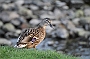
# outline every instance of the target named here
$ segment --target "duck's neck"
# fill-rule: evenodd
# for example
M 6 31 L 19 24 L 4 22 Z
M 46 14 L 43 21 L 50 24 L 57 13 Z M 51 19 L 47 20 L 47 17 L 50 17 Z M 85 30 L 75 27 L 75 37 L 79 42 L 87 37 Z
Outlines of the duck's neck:
M 38 23 L 38 28 L 44 28 L 45 30 L 46 26 L 42 23 L 40 23 L 39 25 Z
M 41 28 L 46 29 L 46 26 L 44 24 L 43 26 L 39 25 L 38 26 L 37 28 Z

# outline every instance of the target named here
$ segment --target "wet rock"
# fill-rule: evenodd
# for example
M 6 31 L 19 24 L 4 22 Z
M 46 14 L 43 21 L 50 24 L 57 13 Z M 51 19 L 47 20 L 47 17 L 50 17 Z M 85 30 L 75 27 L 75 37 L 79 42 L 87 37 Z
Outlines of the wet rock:
M 10 46 L 12 44 L 11 41 L 8 40 L 4 38 L 0 38 L 0 45 L 9 45 Z
M 15 29 L 14 25 L 13 25 L 10 23 L 6 23 L 3 27 L 3 29 L 5 29 L 9 31 L 15 31 Z

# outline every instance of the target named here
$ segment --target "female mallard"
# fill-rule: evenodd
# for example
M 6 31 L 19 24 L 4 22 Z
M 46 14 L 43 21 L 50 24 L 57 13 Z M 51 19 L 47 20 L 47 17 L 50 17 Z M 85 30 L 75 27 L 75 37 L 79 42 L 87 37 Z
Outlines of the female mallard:
M 15 44 L 15 47 L 20 48 L 36 48 L 37 45 L 44 39 L 46 34 L 44 33 L 46 33 L 45 28 L 47 25 L 51 25 L 49 26 L 52 27 L 51 20 L 48 18 L 44 18 L 39 24 L 37 27 L 33 28 L 28 28 L 23 30 L 18 39 L 17 44 L 16 46 Z

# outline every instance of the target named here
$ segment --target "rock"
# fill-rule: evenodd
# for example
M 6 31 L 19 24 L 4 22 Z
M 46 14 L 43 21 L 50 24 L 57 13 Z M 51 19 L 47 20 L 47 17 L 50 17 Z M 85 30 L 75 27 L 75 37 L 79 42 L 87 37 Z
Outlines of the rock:
M 56 37 L 63 38 L 64 39 L 69 37 L 69 35 L 68 31 L 64 28 L 59 28 L 51 32 L 52 36 L 52 37 Z
M 76 31 L 76 33 L 77 31 L 79 36 L 84 36 L 88 33 L 90 32 L 83 30 L 85 29 L 79 28 L 75 29 Z
M 90 8 L 86 8 L 84 11 L 85 16 L 90 16 L 90 11 L 89 13 L 90 9 Z
M 20 28 L 19 30 L 18 28 L 15 32 L 15 33 L 20 34 L 21 32 Z
M 1 20 L 0 23 L 0 27 L 3 26 L 3 22 Z
M 41 22 L 41 21 L 37 19 L 34 19 L 30 20 L 29 24 L 31 24 L 35 26 Z
M 68 10 L 70 8 L 68 6 L 64 6 L 62 7 L 64 10 Z
M 17 33 L 13 32 L 7 32 L 5 35 L 5 37 L 9 39 L 10 38 L 17 38 L 19 35 Z
M 46 26 L 46 30 L 47 36 L 52 36 L 51 33 L 51 31 L 54 29 L 49 26 Z
M 11 18 L 9 19 L 14 19 L 20 17 L 17 13 L 18 12 L 11 12 L 9 16 Z
M 79 25 L 80 18 L 75 18 L 71 21 L 76 25 Z
M 1 29 L 0 30 L 0 37 L 4 37 L 5 35 L 5 31 Z
M 81 42 L 80 40 L 79 44 L 82 45 L 87 45 L 87 42 Z
M 24 17 L 21 17 L 17 18 L 21 23 L 27 23 L 27 21 Z
M 62 2 L 58 0 L 55 1 L 55 2 L 58 7 L 62 7 L 63 6 L 67 4 L 64 2 Z
M 15 3 L 15 4 L 19 6 L 20 4 L 20 7 L 23 3 L 24 5 L 24 0 L 16 0 Z
M 7 11 L 3 12 L 0 14 L 0 19 L 4 22 L 9 22 L 11 20 L 9 16 L 10 12 L 5 12 Z
M 41 20 L 42 19 L 46 18 L 55 19 L 55 16 L 53 15 L 44 14 L 40 15 Z
M 0 38 L 0 45 L 9 45 L 10 46 L 12 44 L 11 41 L 8 40 L 4 38 Z
M 76 17 L 83 17 L 84 15 L 84 14 L 83 10 L 77 10 L 76 13 Z
M 6 23 L 3 27 L 3 29 L 5 29 L 9 31 L 15 31 L 15 29 L 14 25 L 13 25 L 10 23 Z
M 21 24 L 20 28 L 22 29 L 30 27 L 28 23 L 25 23 Z
M 18 10 L 19 8 L 18 13 L 26 18 L 37 18 L 37 16 L 33 15 L 33 14 L 32 10 L 27 9 L 21 6 L 18 6 Z
M 54 45 L 54 41 L 49 41 L 47 42 L 48 46 L 53 46 Z
M 52 20 L 52 22 L 51 23 L 55 25 L 60 24 L 62 23 L 58 20 Z
M 40 8 L 38 6 L 34 5 L 30 5 L 30 9 L 33 10 L 38 10 Z
M 54 11 L 54 15 L 55 19 L 59 19 L 65 16 L 64 13 L 61 13 L 63 12 L 58 9 L 55 9 Z
M 21 24 L 20 20 L 17 19 L 19 18 L 14 18 L 16 19 L 11 20 L 11 23 L 16 26 L 20 26 Z

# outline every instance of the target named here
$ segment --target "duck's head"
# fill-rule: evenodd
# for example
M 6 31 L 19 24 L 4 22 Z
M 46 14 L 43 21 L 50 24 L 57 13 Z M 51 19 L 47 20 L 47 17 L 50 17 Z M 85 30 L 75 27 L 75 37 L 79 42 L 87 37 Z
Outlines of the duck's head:
M 48 25 L 53 28 L 52 24 L 51 23 L 51 19 L 49 18 L 44 18 L 39 25 L 42 26 L 47 26 Z

